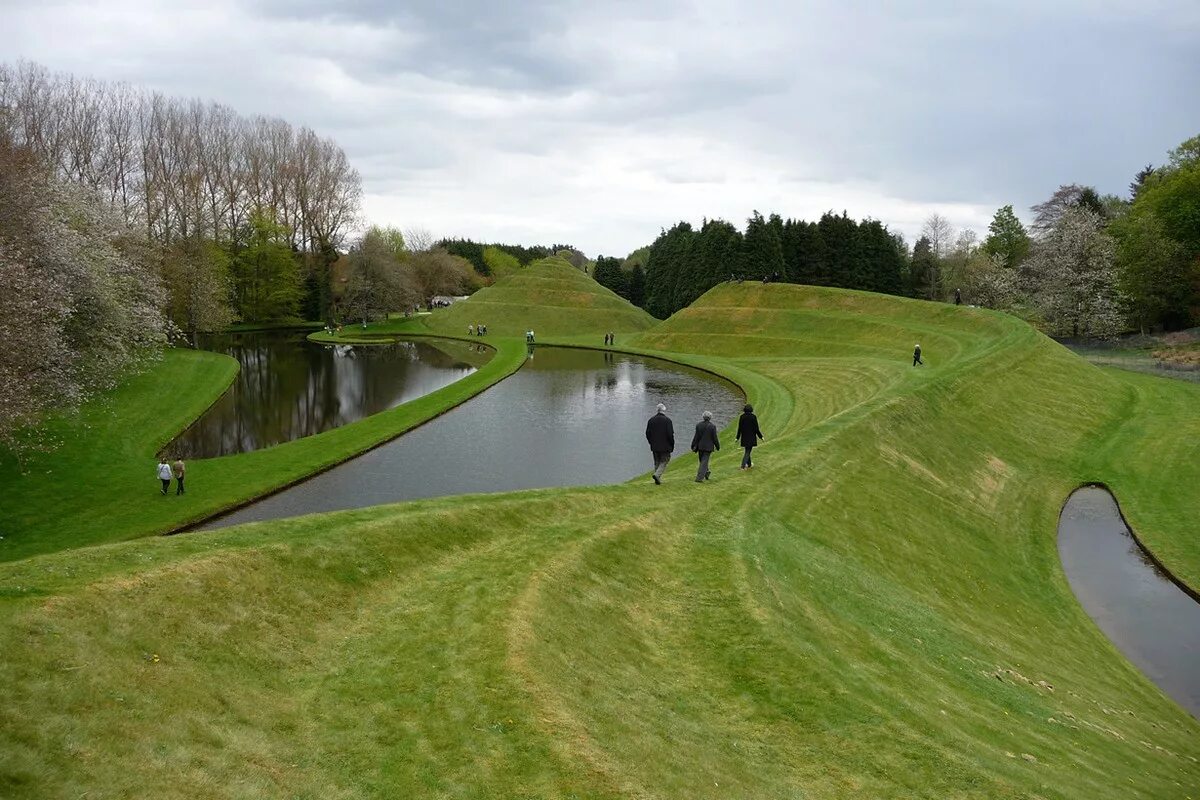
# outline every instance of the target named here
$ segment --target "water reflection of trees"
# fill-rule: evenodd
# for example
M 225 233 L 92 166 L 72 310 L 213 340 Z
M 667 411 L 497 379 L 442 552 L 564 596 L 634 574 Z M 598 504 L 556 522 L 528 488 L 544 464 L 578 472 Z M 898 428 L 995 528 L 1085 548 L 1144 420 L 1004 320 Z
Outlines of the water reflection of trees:
M 232 389 L 171 446 L 184 457 L 204 457 L 250 451 L 328 430 L 389 408 L 447 385 L 475 369 L 452 354 L 420 342 L 400 342 L 389 346 L 357 347 L 352 357 L 289 337 L 258 335 L 206 343 L 209 349 L 219 349 L 237 359 L 242 367 Z

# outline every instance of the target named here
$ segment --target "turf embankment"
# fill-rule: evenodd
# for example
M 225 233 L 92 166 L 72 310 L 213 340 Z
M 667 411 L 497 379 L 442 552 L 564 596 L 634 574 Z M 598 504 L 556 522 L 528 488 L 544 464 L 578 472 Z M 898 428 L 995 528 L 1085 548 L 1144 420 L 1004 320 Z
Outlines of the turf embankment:
M 751 472 L 738 472 L 730 445 L 714 460 L 714 480 L 701 487 L 686 479 L 690 458 L 668 472 L 666 482 L 435 500 L 47 555 L 1 566 L 0 794 L 11 796 L 137 795 L 152 786 L 160 797 L 654 797 L 1187 798 L 1200 782 L 1200 726 L 1128 664 L 1083 613 L 1062 576 L 1054 541 L 1058 509 L 1072 487 L 1090 479 L 1111 483 L 1143 535 L 1174 541 L 1193 531 L 1180 516 L 1148 513 L 1153 502 L 1180 503 L 1192 464 L 1158 471 L 1177 488 L 1151 497 L 1138 464 L 1121 460 L 1130 440 L 1169 436 L 1171 416 L 1195 414 L 1187 384 L 1156 384 L 1089 365 L 1012 318 L 858 293 L 774 285 L 726 286 L 633 341 L 735 376 L 755 399 L 767 438 Z M 924 346 L 929 367 L 908 367 L 913 342 Z
M 438 391 L 357 422 L 309 437 L 259 451 L 188 462 L 188 483 L 193 489 L 182 496 L 161 497 L 155 490 L 154 471 L 157 452 L 220 396 L 236 374 L 237 362 L 225 356 L 199 351 L 167 350 L 161 363 L 127 381 L 115 394 L 86 405 L 79 415 L 53 421 L 49 431 L 62 444 L 50 453 L 33 455 L 24 465 L 0 455 L 0 537 L 0 562 L 59 550 L 146 536 L 178 529 L 288 485 L 390 439 L 467 400 L 518 369 L 526 357 L 523 341 L 498 339 L 487 343 L 496 348 L 495 356 L 470 375 Z
M 465 335 L 469 325 L 486 324 L 489 335 L 523 336 L 532 328 L 540 341 L 547 337 L 607 332 L 629 333 L 648 329 L 656 323 L 655 319 L 558 257 L 551 257 L 536 262 L 461 301 L 420 319 L 433 332 Z

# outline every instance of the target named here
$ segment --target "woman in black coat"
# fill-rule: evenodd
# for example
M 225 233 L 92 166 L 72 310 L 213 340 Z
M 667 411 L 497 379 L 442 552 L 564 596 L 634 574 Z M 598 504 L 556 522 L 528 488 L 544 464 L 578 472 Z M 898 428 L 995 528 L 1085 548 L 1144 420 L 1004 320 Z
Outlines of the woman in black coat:
M 748 404 L 744 406 L 743 413 L 739 419 L 736 437 L 740 444 L 744 449 L 744 454 L 741 466 L 742 470 L 752 468 L 752 451 L 760 439 L 764 438 L 759 427 L 757 418 L 753 411 L 752 405 Z

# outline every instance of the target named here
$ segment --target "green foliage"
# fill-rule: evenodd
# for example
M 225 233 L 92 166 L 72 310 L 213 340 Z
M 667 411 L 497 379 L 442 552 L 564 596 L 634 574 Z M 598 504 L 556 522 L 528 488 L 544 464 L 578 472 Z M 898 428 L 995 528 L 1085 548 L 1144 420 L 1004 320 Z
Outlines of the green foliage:
M 535 260 L 547 257 L 558 250 L 567 246 L 555 245 L 550 247 L 540 246 L 527 247 L 519 245 L 503 244 L 499 243 L 489 244 L 478 243 L 468 239 L 443 239 L 435 245 L 451 254 L 467 260 L 478 274 L 486 277 L 492 275 L 484 254 L 486 249 L 493 248 L 514 258 L 523 266 Z
M 928 237 L 922 236 L 917 241 L 913 249 L 909 266 L 908 275 L 909 294 L 914 297 L 932 300 L 936 297 L 936 281 L 938 268 L 937 257 L 933 252 L 932 243 Z
M 765 219 L 757 210 L 749 217 L 744 235 L 725 220 L 706 220 L 698 232 L 685 221 L 662 233 L 649 249 L 646 273 L 645 309 L 662 318 L 692 303 L 711 288 L 729 279 L 770 280 L 856 288 L 896 294 L 906 293 L 907 254 L 903 239 L 875 220 L 854 221 L 844 212 L 839 216 L 828 212 L 816 223 L 782 218 L 774 213 Z
M 514 274 L 522 267 L 521 261 L 515 256 L 493 245 L 489 245 L 482 250 L 482 257 L 486 270 L 486 274 L 490 276 L 495 280 L 499 280 Z
M 622 267 L 621 260 L 614 257 L 599 256 L 596 260 L 592 274 L 596 282 L 612 291 L 619 296 L 628 299 L 629 285 L 629 277 Z
M 350 319 L 367 321 L 386 318 L 390 312 L 408 310 L 416 307 L 423 299 L 414 271 L 408 262 L 412 257 L 403 248 L 402 239 L 388 230 L 372 227 L 362 237 L 348 255 L 350 273 L 342 301 L 342 309 Z
M 247 322 L 270 321 L 298 316 L 301 293 L 301 281 L 297 262 L 287 239 L 286 229 L 260 213 L 251 218 L 243 240 L 246 246 L 234 255 L 232 265 L 234 305 L 240 319 Z
M 1139 173 L 1139 185 L 1127 214 L 1112 224 L 1111 231 L 1118 241 L 1117 255 L 1121 286 L 1128 296 L 1131 315 L 1138 326 L 1188 327 L 1197 323 L 1196 309 L 1200 302 L 1200 137 L 1193 137 L 1171 152 L 1168 165 L 1147 174 Z
M 984 251 L 990 255 L 998 257 L 1003 266 L 1012 269 L 1018 267 L 1028 255 L 1031 244 L 1031 240 L 1023 225 L 1014 213 L 1012 205 L 1006 205 L 998 210 L 989 226 L 989 234 L 983 245 Z
M 1136 212 L 1110 229 L 1117 241 L 1118 285 L 1124 297 L 1131 321 L 1142 330 L 1159 326 L 1171 329 L 1190 326 L 1190 314 L 1200 282 L 1200 263 L 1194 258 L 1189 257 L 1183 245 L 1167 235 L 1165 226 L 1159 217 L 1148 208 L 1139 208 Z
M 780 235 L 782 223 L 777 226 L 765 220 L 756 209 L 747 221 L 743 242 L 741 272 L 747 278 L 770 278 L 783 275 L 785 271 Z M 778 216 L 772 215 L 772 219 L 779 220 Z
M 375 226 L 369 227 L 363 238 L 364 243 L 368 238 L 372 241 L 372 246 L 386 249 L 397 261 L 408 251 L 402 231 L 392 226 Z

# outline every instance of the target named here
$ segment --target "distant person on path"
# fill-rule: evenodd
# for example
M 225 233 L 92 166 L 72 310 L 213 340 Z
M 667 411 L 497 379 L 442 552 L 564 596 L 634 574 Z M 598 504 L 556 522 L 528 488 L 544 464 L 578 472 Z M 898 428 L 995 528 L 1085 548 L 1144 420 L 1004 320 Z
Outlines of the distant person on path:
M 763 438 L 756 415 L 754 414 L 752 405 L 746 404 L 739 420 L 736 439 L 745 450 L 740 469 L 745 470 L 752 468 L 752 449 L 757 446 L 758 440 Z
M 656 485 L 661 485 L 661 478 L 671 458 L 675 445 L 673 422 L 666 414 L 666 406 L 661 403 L 657 405 L 656 414 L 648 420 L 646 428 L 646 438 L 650 446 L 654 461 L 654 470 L 652 476 Z
M 468 326 L 468 336 L 470 336 L 474 335 L 475 331 L 474 332 L 474 327 L 471 323 Z
M 185 462 L 181 459 L 177 459 L 172 466 L 172 470 L 176 483 L 176 496 L 181 495 L 186 492 L 184 488 L 185 470 Z
M 921 347 L 919 343 L 914 346 L 913 361 L 913 366 L 921 365 L 925 364 L 924 363 L 921 358 Z
M 712 420 L 712 412 L 704 411 L 702 415 L 702 421 L 697 424 L 690 449 L 698 454 L 698 468 L 696 482 L 702 482 L 710 478 L 709 461 L 713 452 L 720 449 L 717 430 Z
M 161 457 L 157 467 L 157 476 L 161 483 L 161 494 L 165 496 L 168 492 L 173 474 L 172 469 L 170 465 L 165 457 Z
M 956 287 L 954 298 L 955 305 L 961 305 L 961 290 Z

